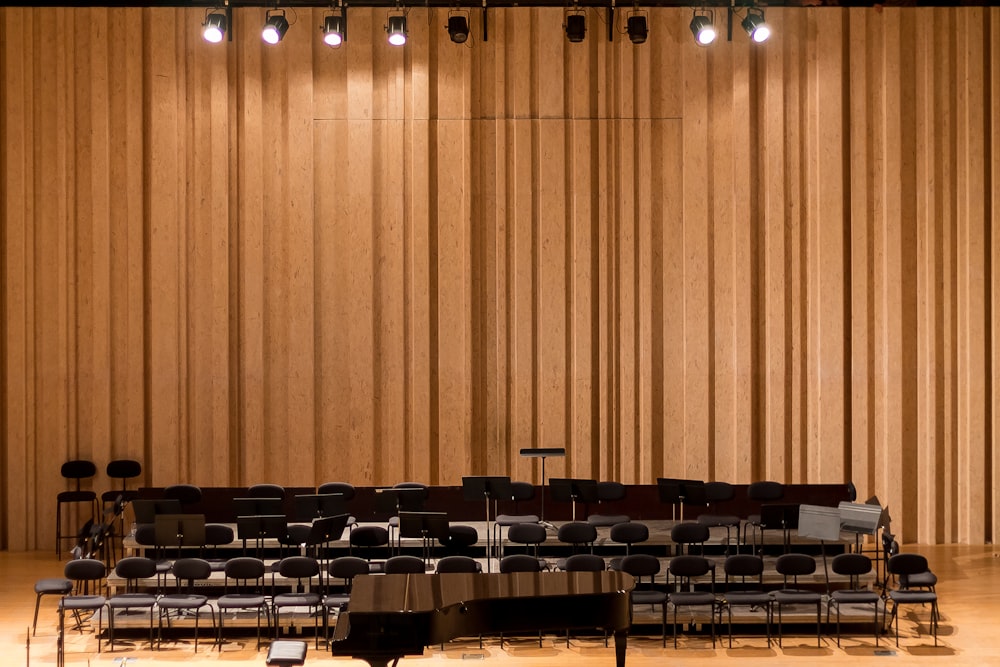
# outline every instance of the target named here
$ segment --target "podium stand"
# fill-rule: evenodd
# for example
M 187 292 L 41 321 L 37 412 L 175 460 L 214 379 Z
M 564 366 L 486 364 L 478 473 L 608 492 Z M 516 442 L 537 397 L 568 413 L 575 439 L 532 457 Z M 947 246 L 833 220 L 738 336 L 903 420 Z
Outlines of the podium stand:
M 499 499 L 509 499 L 512 494 L 511 479 L 506 476 L 469 476 L 462 478 L 463 498 L 468 501 L 477 501 L 481 499 L 485 501 L 485 510 L 487 545 L 486 549 L 487 573 L 491 571 L 492 544 L 491 535 L 491 517 L 490 502 L 493 501 L 493 509 L 492 516 L 496 515 L 497 503 Z
M 598 502 L 597 487 L 597 482 L 593 479 L 559 478 L 552 478 L 550 482 L 553 500 L 572 503 L 572 521 L 576 522 L 576 502 L 593 503 Z
M 547 457 L 565 457 L 566 453 L 565 448 L 521 448 L 520 453 L 521 457 L 537 458 L 541 458 L 541 500 L 540 523 L 548 528 L 553 528 L 551 523 L 546 522 L 544 513 L 546 473 L 545 472 L 545 462 Z

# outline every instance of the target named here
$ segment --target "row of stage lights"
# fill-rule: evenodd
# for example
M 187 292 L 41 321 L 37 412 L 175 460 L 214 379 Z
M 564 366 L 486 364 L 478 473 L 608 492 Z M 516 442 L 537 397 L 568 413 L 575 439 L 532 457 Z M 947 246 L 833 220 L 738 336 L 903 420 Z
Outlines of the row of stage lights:
M 712 44 L 716 39 L 718 34 L 714 26 L 714 11 L 706 9 L 696 9 L 689 26 L 698 45 L 705 46 Z M 326 15 L 322 29 L 324 43 L 332 47 L 340 46 L 346 39 L 346 8 L 340 8 L 338 12 Z M 749 6 L 740 24 L 752 40 L 758 43 L 766 41 L 771 33 L 762 9 Z M 290 25 L 283 9 L 267 10 L 262 36 L 263 41 L 269 44 L 277 44 L 282 40 Z M 212 10 L 206 16 L 203 26 L 203 38 L 210 43 L 220 43 L 225 37 L 228 27 L 227 14 Z M 407 20 L 405 10 L 388 15 L 385 28 L 389 44 L 402 47 L 407 41 Z M 469 38 L 469 18 L 466 12 L 454 10 L 449 13 L 445 28 L 454 43 L 464 44 Z M 636 9 L 627 15 L 626 32 L 632 44 L 643 44 L 648 35 L 648 23 L 646 13 Z M 586 34 L 586 17 L 582 10 L 574 9 L 571 13 L 567 13 L 564 28 L 569 41 L 575 43 L 583 42 Z

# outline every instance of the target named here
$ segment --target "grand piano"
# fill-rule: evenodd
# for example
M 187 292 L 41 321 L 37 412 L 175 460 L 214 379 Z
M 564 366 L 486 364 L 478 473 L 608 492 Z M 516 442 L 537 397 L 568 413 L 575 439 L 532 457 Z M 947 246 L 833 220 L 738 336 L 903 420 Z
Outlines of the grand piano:
M 455 638 L 494 633 L 513 633 L 571 629 L 603 629 L 614 634 L 617 667 L 624 667 L 628 630 L 630 623 L 630 591 L 634 585 L 633 577 L 623 572 L 475 573 L 367 575 L 355 577 L 348 607 L 338 618 L 331 647 L 332 654 L 365 660 L 373 667 L 386 667 L 407 655 L 422 655 L 425 646 L 440 644 Z

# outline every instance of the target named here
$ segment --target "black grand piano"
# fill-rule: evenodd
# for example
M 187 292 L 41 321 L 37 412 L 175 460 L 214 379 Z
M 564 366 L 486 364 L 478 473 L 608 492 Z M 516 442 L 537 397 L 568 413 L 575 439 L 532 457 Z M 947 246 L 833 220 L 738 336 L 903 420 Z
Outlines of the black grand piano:
M 425 646 L 443 643 L 458 637 L 469 637 L 492 633 L 513 633 L 571 629 L 604 629 L 614 634 L 617 667 L 624 667 L 630 612 L 629 592 L 634 586 L 633 577 L 621 571 L 576 572 L 379 575 L 364 575 L 354 579 L 348 610 L 339 615 L 331 645 L 332 654 L 365 660 L 373 667 L 386 667 L 406 655 L 422 655 Z

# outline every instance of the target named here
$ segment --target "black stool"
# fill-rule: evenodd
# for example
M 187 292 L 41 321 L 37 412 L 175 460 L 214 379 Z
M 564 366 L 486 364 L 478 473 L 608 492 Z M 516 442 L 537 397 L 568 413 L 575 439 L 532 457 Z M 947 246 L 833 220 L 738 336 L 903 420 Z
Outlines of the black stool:
M 307 643 L 303 641 L 287 640 L 276 640 L 271 643 L 267 654 L 266 661 L 266 665 L 275 665 L 286 667 L 304 665 L 307 651 Z
M 69 539 L 76 540 L 78 535 L 75 531 L 68 533 L 62 532 L 62 505 L 79 503 L 89 505 L 89 513 L 84 516 L 88 519 L 93 520 L 97 513 L 97 495 L 93 490 L 81 490 L 81 480 L 95 476 L 97 471 L 95 464 L 88 460 L 71 460 L 61 465 L 61 474 L 63 478 L 75 480 L 77 487 L 73 490 L 60 492 L 57 496 L 56 517 L 56 550 L 57 558 L 61 558 L 61 544 L 63 540 Z

